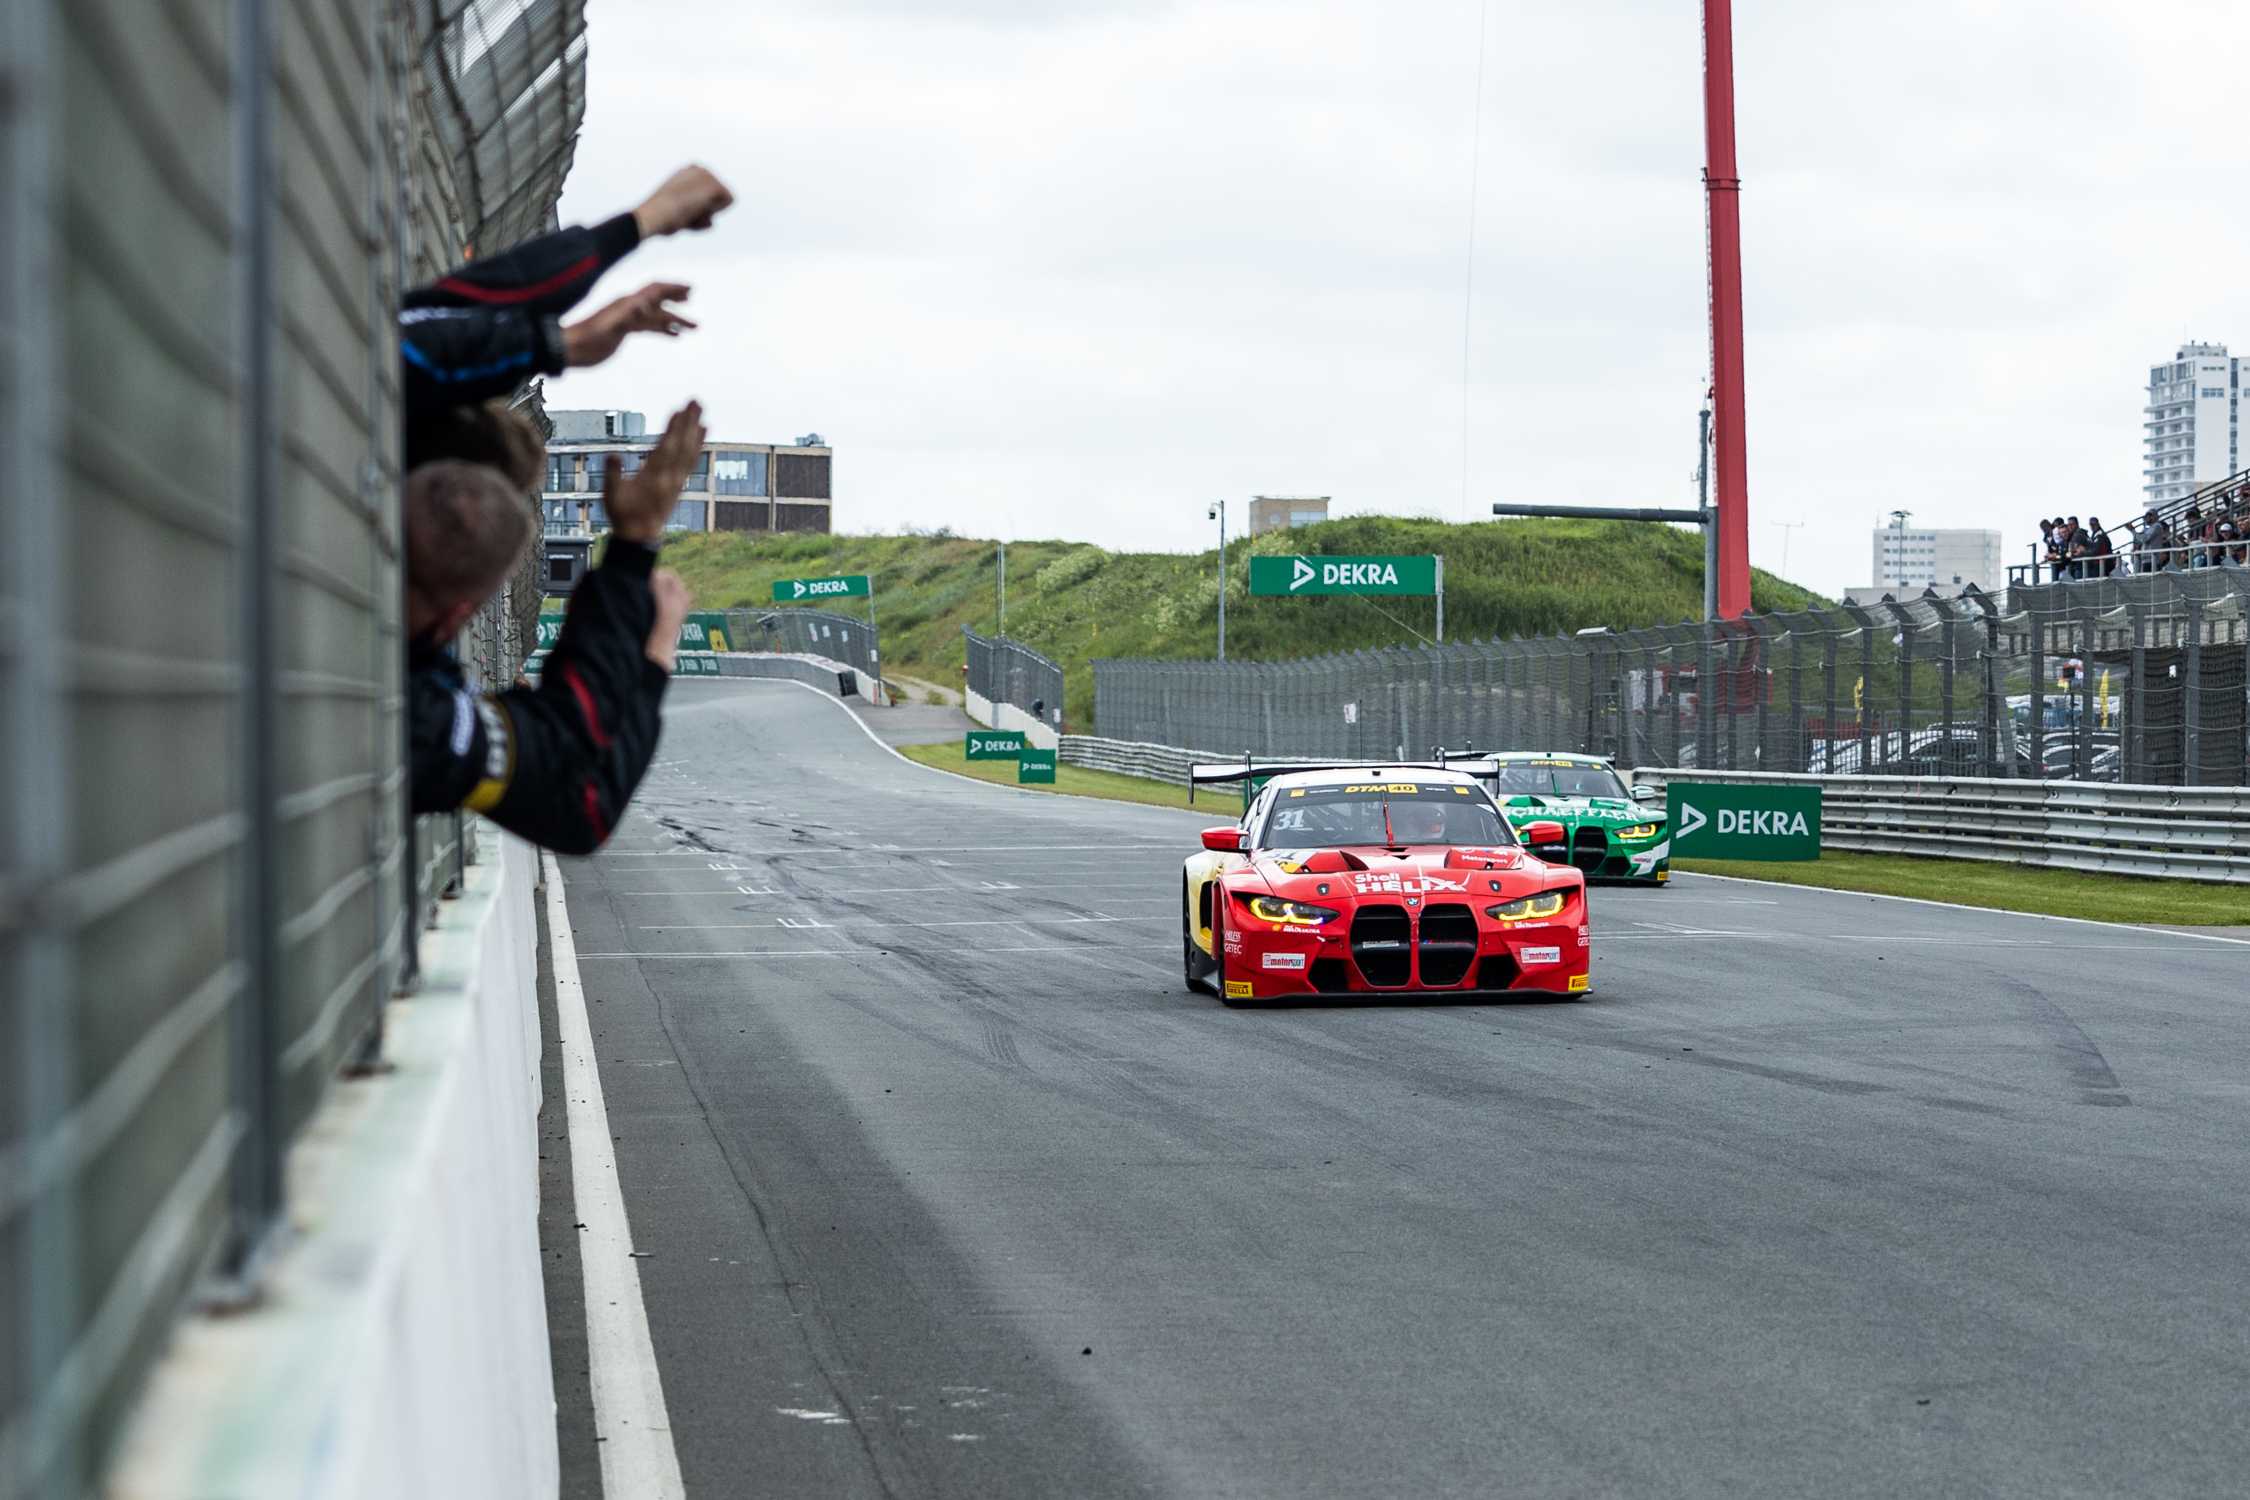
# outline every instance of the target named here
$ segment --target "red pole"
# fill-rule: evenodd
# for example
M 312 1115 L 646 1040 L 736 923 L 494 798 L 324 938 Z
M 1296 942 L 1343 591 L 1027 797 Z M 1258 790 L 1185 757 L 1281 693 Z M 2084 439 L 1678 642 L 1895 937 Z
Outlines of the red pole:
M 1715 395 L 1714 434 L 1718 555 L 1717 611 L 1721 619 L 1741 618 L 1750 605 L 1739 199 L 1740 185 L 1736 156 L 1732 63 L 1731 0 L 1705 0 L 1705 87 L 1711 343 Z

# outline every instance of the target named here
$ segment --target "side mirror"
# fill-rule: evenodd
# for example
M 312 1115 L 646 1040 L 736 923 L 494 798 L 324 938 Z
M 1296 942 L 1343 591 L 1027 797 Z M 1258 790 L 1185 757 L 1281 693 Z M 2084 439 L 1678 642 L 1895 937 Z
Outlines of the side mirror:
M 1201 834 L 1202 845 L 1207 850 L 1215 852 L 1235 853 L 1244 852 L 1246 837 L 1242 829 L 1233 825 L 1204 829 Z
M 1666 788 L 1652 783 L 1640 783 L 1632 787 L 1632 796 L 1637 802 L 1663 802 L 1666 798 Z
M 1566 840 L 1566 833 L 1563 823 L 1543 820 L 1529 823 L 1522 828 L 1520 836 L 1527 846 L 1535 848 L 1564 846 Z

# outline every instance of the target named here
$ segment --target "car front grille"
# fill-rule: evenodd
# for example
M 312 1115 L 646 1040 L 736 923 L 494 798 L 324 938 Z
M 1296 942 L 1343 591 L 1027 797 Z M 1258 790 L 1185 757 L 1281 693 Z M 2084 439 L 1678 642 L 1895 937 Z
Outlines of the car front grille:
M 1404 909 L 1391 905 L 1362 906 L 1353 917 L 1350 930 L 1352 956 L 1367 984 L 1378 987 L 1406 986 L 1411 976 L 1412 957 L 1411 924 Z
M 1580 826 L 1572 838 L 1571 863 L 1583 871 L 1590 873 L 1598 872 L 1607 856 L 1607 833 L 1599 827 Z
M 1456 986 L 1467 974 L 1479 947 L 1475 916 L 1466 905 L 1447 903 L 1428 906 L 1422 914 L 1419 929 L 1420 982 L 1424 987 L 1437 988 Z

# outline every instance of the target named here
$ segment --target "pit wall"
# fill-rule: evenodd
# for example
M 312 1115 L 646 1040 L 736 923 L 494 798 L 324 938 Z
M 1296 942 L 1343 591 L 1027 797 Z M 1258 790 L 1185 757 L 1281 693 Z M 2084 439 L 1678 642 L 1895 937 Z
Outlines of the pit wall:
M 287 1160 L 290 1212 L 258 1296 L 246 1308 L 189 1315 L 153 1377 L 107 1491 L 119 1500 L 254 1500 L 389 1500 L 408 1495 L 550 1500 L 559 1488 L 555 1407 L 538 1240 L 537 1118 L 540 1105 L 534 850 L 479 819 L 470 823 L 482 853 L 424 941 L 421 988 L 386 1007 L 381 1071 L 338 1081 Z

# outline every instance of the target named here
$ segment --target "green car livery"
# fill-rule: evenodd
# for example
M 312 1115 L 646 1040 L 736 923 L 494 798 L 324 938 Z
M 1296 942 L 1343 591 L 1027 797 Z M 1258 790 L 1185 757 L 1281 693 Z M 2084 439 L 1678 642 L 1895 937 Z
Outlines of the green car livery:
M 1669 879 L 1669 841 L 1665 811 L 1636 801 L 1610 761 L 1594 756 L 1522 752 L 1493 755 L 1499 771 L 1492 792 L 1502 814 L 1519 835 L 1533 822 L 1562 824 L 1567 853 L 1548 856 L 1576 866 L 1590 879 L 1666 884 Z

